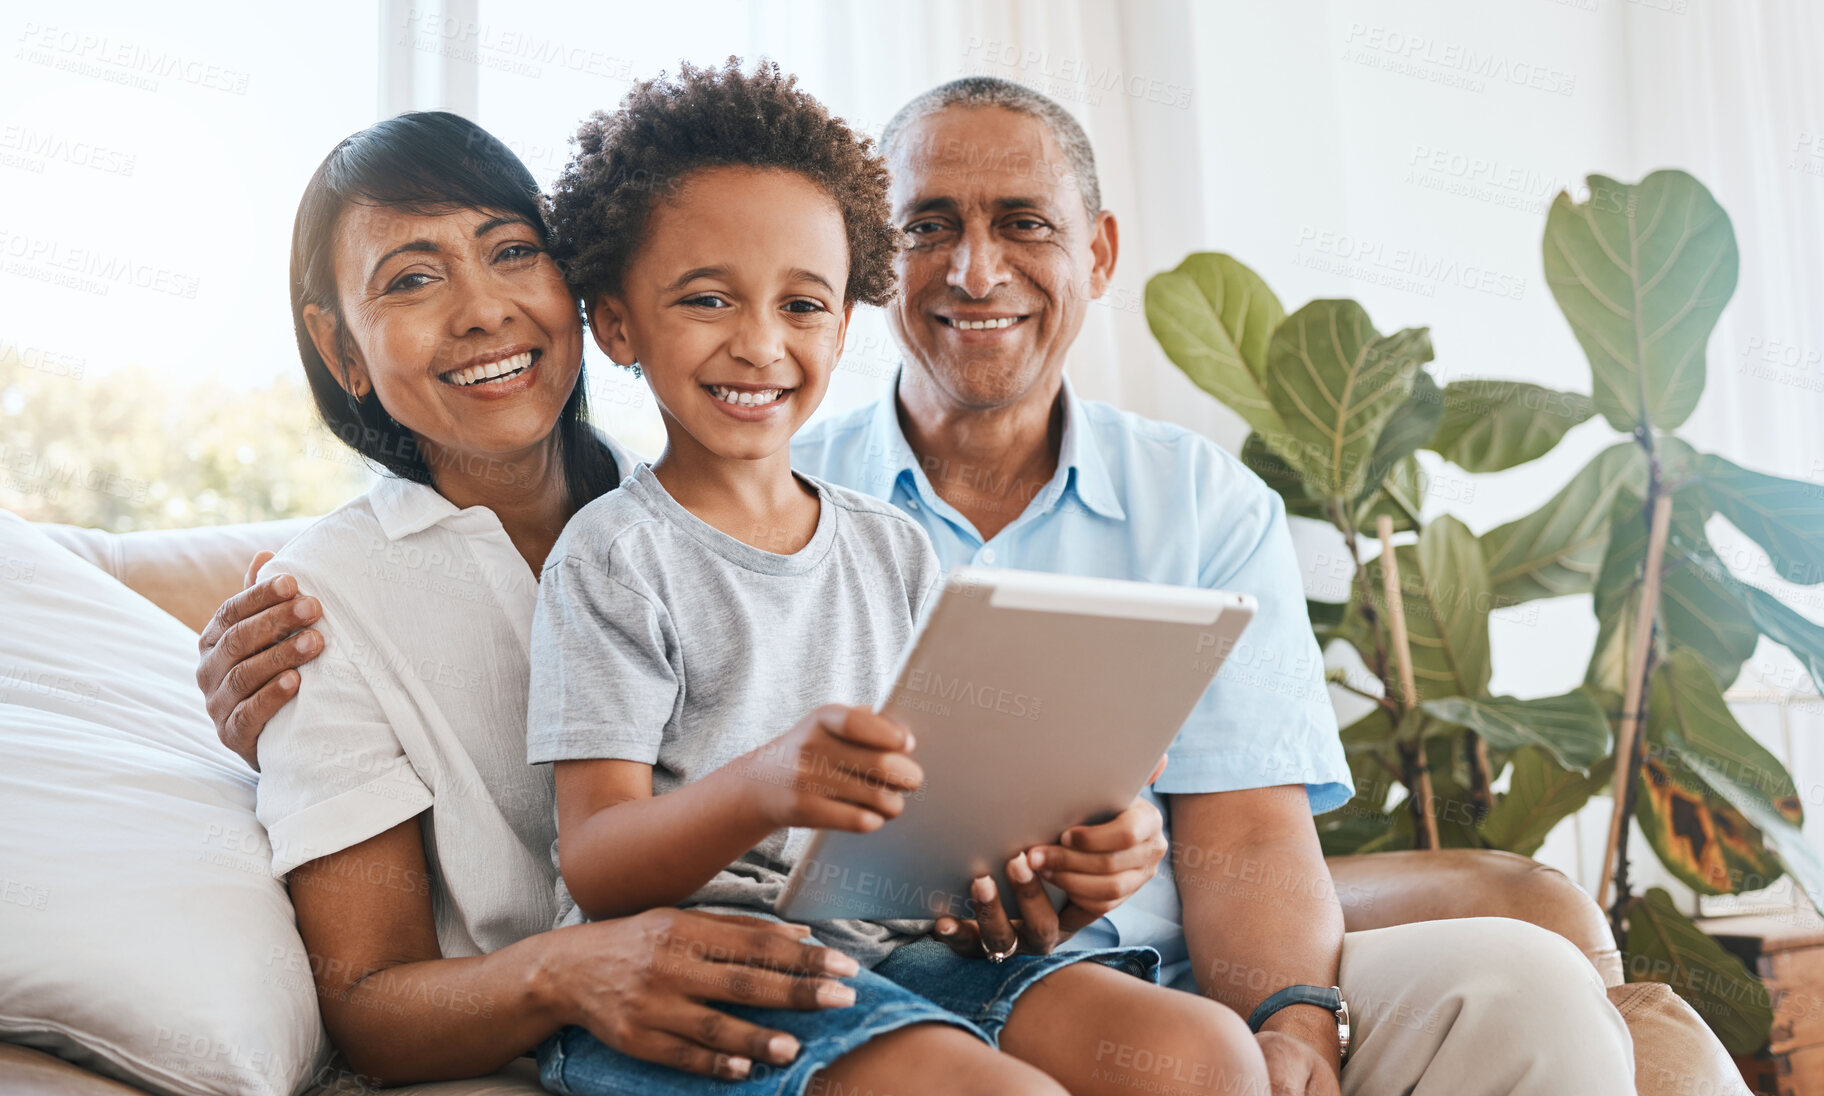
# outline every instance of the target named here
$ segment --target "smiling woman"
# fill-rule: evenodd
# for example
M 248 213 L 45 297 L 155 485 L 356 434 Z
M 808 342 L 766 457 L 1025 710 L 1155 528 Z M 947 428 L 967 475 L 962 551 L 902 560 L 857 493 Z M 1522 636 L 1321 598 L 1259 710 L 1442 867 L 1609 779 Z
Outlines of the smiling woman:
M 548 255 L 542 201 L 535 182 L 511 152 L 484 131 L 452 113 L 412 113 L 377 124 L 343 142 L 319 167 L 296 214 L 291 261 L 292 311 L 300 354 L 321 416 L 338 438 L 394 474 L 438 489 L 463 505 L 491 494 L 476 481 L 506 478 L 525 491 L 540 485 L 548 467 L 561 468 L 566 513 L 615 485 L 617 470 L 587 425 L 577 304 Z

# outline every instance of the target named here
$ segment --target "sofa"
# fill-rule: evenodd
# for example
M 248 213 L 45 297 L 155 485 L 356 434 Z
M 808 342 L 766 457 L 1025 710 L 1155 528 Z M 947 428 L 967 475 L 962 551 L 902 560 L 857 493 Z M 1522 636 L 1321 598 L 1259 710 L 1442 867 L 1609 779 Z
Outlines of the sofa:
M 1732 1061 L 1698 1016 L 1665 985 L 1654 982 L 1626 983 L 1621 958 L 1602 912 L 1563 874 L 1522 856 L 1485 850 L 1395 851 L 1333 860 L 1328 863 L 1344 901 L 1345 926 L 1352 932 L 1421 920 L 1493 915 L 1528 920 L 1560 934 L 1579 947 L 1605 980 L 1611 1001 L 1625 1018 L 1633 1040 L 1640 1096 L 1749 1093 Z M 219 603 L 240 588 L 250 559 L 260 550 L 276 549 L 308 522 L 295 520 L 250 525 L 121 534 L 51 524 L 36 525 L 50 540 L 117 580 L 195 633 L 203 628 Z M 39 1050 L 0 1041 L 0 1092 L 13 1096 L 123 1096 L 140 1090 Z M 393 1091 L 434 1096 L 502 1096 L 539 1092 L 530 1060 L 524 1059 L 489 1079 L 411 1086 Z M 331 1062 L 302 1092 L 312 1096 L 370 1091 L 359 1078 Z

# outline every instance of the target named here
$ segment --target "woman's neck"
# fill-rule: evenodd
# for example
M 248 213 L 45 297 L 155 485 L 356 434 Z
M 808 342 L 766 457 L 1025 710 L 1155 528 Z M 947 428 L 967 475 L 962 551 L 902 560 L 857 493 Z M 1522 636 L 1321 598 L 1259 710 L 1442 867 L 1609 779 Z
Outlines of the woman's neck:
M 760 459 L 725 458 L 703 447 L 681 429 L 676 429 L 652 471 L 663 487 L 683 507 L 714 528 L 753 547 L 779 554 L 791 554 L 802 549 L 814 535 L 820 514 L 820 500 L 791 473 L 789 448 Z
M 463 452 L 426 443 L 420 444 L 436 490 L 460 510 L 479 505 L 495 512 L 511 542 L 536 576 L 570 515 L 569 497 L 555 429 L 545 440 L 516 453 L 485 453 Z

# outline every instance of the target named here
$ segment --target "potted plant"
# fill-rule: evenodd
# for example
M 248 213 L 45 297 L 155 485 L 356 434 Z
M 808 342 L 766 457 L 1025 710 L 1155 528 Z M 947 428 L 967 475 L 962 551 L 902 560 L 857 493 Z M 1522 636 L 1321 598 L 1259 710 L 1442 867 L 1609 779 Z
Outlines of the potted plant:
M 1704 388 L 1706 342 L 1737 281 L 1737 249 L 1729 218 L 1699 181 L 1680 171 L 1657 171 L 1634 185 L 1591 175 L 1586 202 L 1560 192 L 1546 218 L 1545 279 L 1591 364 L 1592 396 L 1506 380 L 1435 381 L 1426 369 L 1434 350 L 1424 327 L 1382 335 L 1354 300 L 1314 300 L 1288 315 L 1261 277 L 1229 255 L 1202 252 L 1148 281 L 1145 314 L 1162 349 L 1193 382 L 1237 412 L 1252 428 L 1240 454 L 1296 515 L 1328 522 L 1341 533 L 1354 573 L 1347 601 L 1307 603 L 1320 644 L 1353 652 L 1367 672 L 1332 671 L 1332 682 L 1374 706 L 1341 732 L 1357 790 L 1349 805 L 1318 820 L 1327 855 L 1448 846 L 1535 852 L 1556 824 L 1608 789 L 1617 802 L 1607 846 L 1614 887 L 1607 905 L 1630 979 L 1665 981 L 1694 1006 L 1733 1053 L 1750 1053 L 1765 1042 L 1773 1014 L 1758 979 L 1678 911 L 1664 889 L 1632 893 L 1625 852 L 1629 827 L 1638 826 L 1668 871 L 1702 895 L 1758 890 L 1789 873 L 1814 904 L 1824 903 L 1824 861 L 1801 837 L 1802 808 L 1790 774 L 1735 721 L 1722 697 L 1762 635 L 1789 648 L 1824 687 L 1824 628 L 1729 572 L 1705 537 L 1706 520 L 1719 514 L 1762 547 L 1788 582 L 1824 583 L 1824 506 L 1818 486 L 1762 474 L 1695 450 L 1676 436 Z M 1541 457 L 1573 427 L 1599 413 L 1620 435 L 1538 511 L 1478 535 L 1450 514 L 1424 515 L 1428 473 L 1415 454 L 1425 449 L 1468 473 L 1497 472 Z M 1600 631 L 1583 685 L 1563 695 L 1529 698 L 1490 695 L 1489 614 L 1534 599 L 1591 593 Z

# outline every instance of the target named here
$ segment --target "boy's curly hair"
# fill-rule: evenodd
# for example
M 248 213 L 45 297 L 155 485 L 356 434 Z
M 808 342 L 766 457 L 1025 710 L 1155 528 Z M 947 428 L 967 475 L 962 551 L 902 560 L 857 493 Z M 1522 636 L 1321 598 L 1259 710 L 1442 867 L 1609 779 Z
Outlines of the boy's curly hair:
M 857 134 L 771 62 L 761 62 L 750 76 L 741 72 L 739 59 L 733 56 L 719 69 L 682 65 L 676 78 L 665 75 L 635 83 L 613 115 L 599 110 L 583 123 L 573 141 L 575 152 L 554 186 L 552 197 L 553 256 L 587 310 L 601 294 L 615 294 L 641 242 L 653 204 L 675 193 L 691 171 L 720 166 L 779 168 L 802 173 L 826 191 L 839 206 L 845 223 L 851 261 L 844 301 L 884 305 L 894 294 L 893 258 L 901 242 L 887 206 L 888 171 L 872 140 Z

